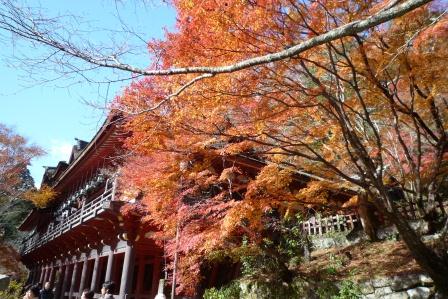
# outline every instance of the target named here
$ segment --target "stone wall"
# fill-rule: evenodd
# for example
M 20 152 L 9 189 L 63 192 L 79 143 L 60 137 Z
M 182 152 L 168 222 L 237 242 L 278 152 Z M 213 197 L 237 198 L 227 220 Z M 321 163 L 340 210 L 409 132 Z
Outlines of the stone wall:
M 350 298 L 372 299 L 448 299 L 448 297 L 436 292 L 432 279 L 428 276 L 424 274 L 407 274 L 391 277 L 377 277 L 367 281 L 350 284 L 345 284 L 343 282 L 317 281 L 305 280 L 301 278 L 297 278 L 289 285 L 290 289 L 286 289 L 279 286 L 275 287 L 270 282 L 264 281 L 257 281 L 250 279 L 245 279 L 239 280 L 232 289 L 239 299 L 269 299 L 273 298 L 284 299 L 294 299 L 298 298 L 309 299 Z M 219 296 L 206 297 L 209 298 L 227 298 L 230 292 L 221 292 Z M 347 296 L 347 287 L 355 291 L 351 295 Z
M 436 293 L 432 279 L 428 276 L 424 274 L 410 274 L 406 275 L 403 275 L 391 277 L 380 277 L 364 282 L 360 283 L 360 288 L 363 295 L 361 298 L 368 299 L 375 299 L 379 298 L 388 299 L 446 299 L 447 297 L 440 294 Z
M 0 274 L 0 291 L 3 291 L 7 289 L 10 282 L 10 277 L 6 275 Z
M 313 249 L 313 250 L 333 248 L 357 244 L 368 239 L 361 226 L 357 225 L 352 231 L 331 232 L 321 235 L 307 236 Z M 379 240 L 395 240 L 399 239 L 399 235 L 395 226 L 387 226 L 378 228 L 376 233 Z M 425 236 L 429 231 L 429 226 L 427 222 L 423 220 L 414 220 L 409 222 L 410 226 L 420 235 Z

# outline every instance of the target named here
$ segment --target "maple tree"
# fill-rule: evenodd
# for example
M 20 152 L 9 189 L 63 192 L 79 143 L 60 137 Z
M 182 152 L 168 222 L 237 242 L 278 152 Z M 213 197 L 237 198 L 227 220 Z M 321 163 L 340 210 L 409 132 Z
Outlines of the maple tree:
M 182 280 L 181 289 L 198 284 L 200 259 L 214 251 L 237 246 L 229 241 L 244 233 L 257 237 L 267 210 L 281 206 L 296 207 L 296 203 L 305 203 L 307 195 L 322 205 L 327 200 L 320 187 L 325 184 L 366 193 L 380 211 L 395 225 L 419 264 L 429 273 L 439 287 L 443 289 L 443 273 L 448 273 L 447 261 L 424 244 L 399 213 L 388 180 L 395 181 L 404 191 L 407 202 L 420 204 L 422 214 L 429 213 L 421 204 L 429 202 L 430 206 L 443 199 L 439 197 L 442 186 L 446 184 L 447 134 L 446 78 L 440 70 L 446 59 L 446 18 L 437 3 L 417 10 L 384 26 L 335 40 L 273 64 L 264 64 L 234 73 L 205 77 L 174 98 L 170 95 L 198 78 L 194 75 L 146 78 L 133 83 L 116 102 L 114 108 L 127 113 L 128 129 L 133 133 L 126 145 L 143 156 L 130 163 L 134 177 L 129 172 L 126 180 L 145 191 L 144 201 L 149 207 L 149 220 L 163 227 L 165 232 L 173 236 L 177 225 L 182 227 L 177 249 L 172 247 L 170 252 L 180 252 L 184 257 L 180 272 L 190 274 Z M 184 65 L 223 65 L 254 56 L 277 52 L 304 39 L 316 36 L 383 8 L 384 2 L 333 2 L 299 3 L 288 1 L 229 1 L 218 3 L 211 1 L 174 1 L 179 13 L 176 33 L 167 33 L 166 40 L 149 42 L 148 47 L 163 53 L 154 68 L 166 69 Z M 218 171 L 210 163 L 208 151 L 222 156 L 248 153 L 269 162 L 257 177 L 243 176 L 243 184 L 235 178 L 242 175 L 235 167 Z M 296 193 L 288 188 L 293 174 L 298 172 L 320 180 Z M 234 188 L 244 191 L 241 202 L 236 198 Z M 182 171 L 180 162 L 193 164 Z M 154 169 L 148 177 L 143 170 Z M 135 163 L 145 165 L 139 169 Z
M 29 144 L 25 138 L 17 134 L 11 129 L 0 123 L 0 194 L 7 195 L 20 191 L 19 188 L 22 181 L 22 174 L 25 173 L 27 167 L 30 163 L 31 159 L 43 154 L 43 151 L 39 147 Z
M 146 77 L 131 84 L 111 107 L 125 114 L 127 127 L 132 134 L 126 144 L 137 156 L 129 159 L 123 171 L 127 188 L 141 190 L 148 213 L 142 220 L 161 227 L 161 238 L 172 237 L 167 247 L 171 256 L 180 253 L 180 289 L 192 294 L 199 278 L 201 259 L 218 250 L 229 250 L 241 243 L 241 235 L 248 235 L 254 244 L 259 240 L 267 210 L 279 209 L 284 218 L 303 204 L 325 205 L 328 200 L 327 187 L 342 188 L 365 194 L 396 227 L 421 267 L 433 278 L 437 286 L 445 292 L 444 277 L 448 271 L 447 261 L 424 244 L 399 213 L 387 179 L 405 190 L 405 200 L 417 203 L 423 214 L 430 214 L 422 204 L 441 202 L 441 188 L 446 185 L 447 119 L 446 76 L 443 71 L 446 66 L 446 33 L 447 19 L 443 11 L 443 2 L 417 1 L 338 1 L 246 0 L 213 1 L 173 0 L 178 13 L 176 31 L 167 33 L 165 40 L 148 42 L 148 51 L 156 57 L 148 69 L 140 69 L 120 61 L 120 55 L 84 50 L 46 27 L 8 2 L 1 27 L 17 35 L 54 47 L 54 57 L 76 57 L 94 65 L 126 71 Z M 248 173 L 234 165 L 216 167 L 216 156 L 225 159 L 233 155 L 246 155 L 267 164 L 258 174 Z M 317 180 L 299 191 L 289 188 L 296 173 Z
M 23 198 L 30 201 L 38 208 L 43 208 L 47 207 L 50 202 L 54 199 L 56 198 L 57 194 L 52 188 L 46 185 L 42 185 L 39 189 L 32 189 L 27 191 L 23 194 Z
M 0 123 L 0 195 L 2 196 L 22 198 L 31 201 L 37 207 L 42 208 L 46 206 L 56 195 L 53 189 L 44 185 L 38 190 L 32 187 L 26 178 L 27 168 L 30 164 L 32 159 L 44 154 L 44 151 L 39 147 L 35 145 L 30 145 L 26 138 L 16 133 L 11 129 Z

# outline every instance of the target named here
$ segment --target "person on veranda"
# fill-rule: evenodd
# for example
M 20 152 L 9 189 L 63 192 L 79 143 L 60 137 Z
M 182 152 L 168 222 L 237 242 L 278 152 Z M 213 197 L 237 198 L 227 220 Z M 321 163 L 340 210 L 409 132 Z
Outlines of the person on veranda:
M 94 292 L 88 289 L 84 289 L 82 293 L 81 299 L 94 299 Z
M 44 287 L 40 292 L 40 299 L 54 299 L 54 295 L 52 289 L 51 291 L 51 286 L 50 282 L 46 282 L 44 285 Z
M 24 297 L 22 298 L 25 299 L 39 299 L 40 291 L 40 290 L 36 285 L 34 286 L 33 286 L 26 292 Z
M 103 283 L 101 291 L 101 297 L 99 298 L 106 299 L 114 299 L 113 295 L 115 288 L 115 283 L 112 281 L 108 281 L 104 283 Z

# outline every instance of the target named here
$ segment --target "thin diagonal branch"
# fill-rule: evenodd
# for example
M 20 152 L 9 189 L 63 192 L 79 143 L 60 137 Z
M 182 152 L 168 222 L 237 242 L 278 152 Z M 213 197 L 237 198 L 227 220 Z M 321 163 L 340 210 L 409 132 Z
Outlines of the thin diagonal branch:
M 39 30 L 40 26 L 39 22 L 31 19 L 31 21 L 27 15 L 21 14 L 19 9 L 15 7 L 9 1 L 9 12 L 0 12 L 0 29 L 6 30 L 24 38 L 35 42 L 42 43 L 59 50 L 71 56 L 76 57 L 86 62 L 107 68 L 116 69 L 146 76 L 160 76 L 197 73 L 198 74 L 216 74 L 231 73 L 264 64 L 279 61 L 293 57 L 307 50 L 334 40 L 353 35 L 401 16 L 421 6 L 431 2 L 431 0 L 408 0 L 401 4 L 395 5 L 396 1 L 391 5 L 373 15 L 362 20 L 358 20 L 339 27 L 295 45 L 287 49 L 274 53 L 244 60 L 234 64 L 215 67 L 201 66 L 196 66 L 175 68 L 156 70 L 148 70 L 130 65 L 122 62 L 114 55 L 106 55 L 102 56 L 79 48 L 69 41 L 60 40 L 44 30 Z

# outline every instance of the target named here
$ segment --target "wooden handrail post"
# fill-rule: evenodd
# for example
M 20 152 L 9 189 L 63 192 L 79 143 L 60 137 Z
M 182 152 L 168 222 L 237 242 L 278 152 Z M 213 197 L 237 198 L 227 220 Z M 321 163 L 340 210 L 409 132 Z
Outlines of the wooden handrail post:
M 115 177 L 113 183 L 112 188 L 112 192 L 111 201 L 114 201 L 115 200 L 115 196 L 116 188 L 118 177 Z
M 86 202 L 86 198 L 84 197 L 81 208 L 79 223 L 80 224 L 81 224 L 83 219 L 84 209 Z

